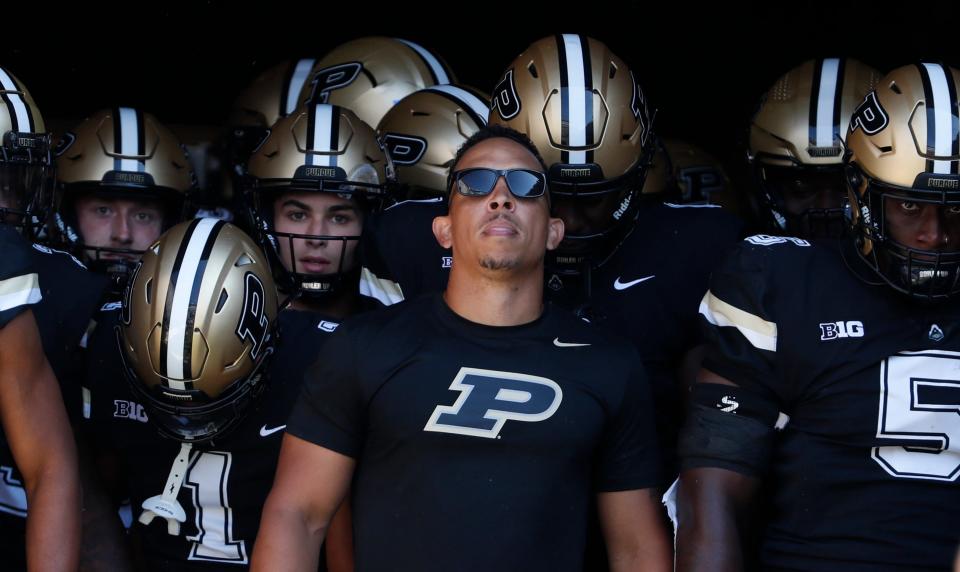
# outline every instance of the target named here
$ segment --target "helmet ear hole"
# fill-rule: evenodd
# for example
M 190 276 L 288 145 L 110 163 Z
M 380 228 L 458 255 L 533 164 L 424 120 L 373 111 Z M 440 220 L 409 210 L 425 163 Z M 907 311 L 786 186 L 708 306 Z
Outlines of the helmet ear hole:
M 222 289 L 215 310 L 215 314 L 219 314 L 222 310 L 225 304 L 229 297 L 226 289 Z
M 862 175 L 857 167 L 850 166 L 846 169 L 848 182 L 851 189 L 855 191 L 859 189 L 862 183 Z
M 147 304 L 152 304 L 153 296 L 153 280 L 152 278 L 147 281 L 145 288 L 145 295 Z
M 530 74 L 533 78 L 538 79 L 539 75 L 536 66 L 534 62 L 530 62 L 527 67 L 527 69 Z
M 615 63 L 611 62 L 610 64 L 608 76 L 609 79 L 614 79 L 618 69 Z

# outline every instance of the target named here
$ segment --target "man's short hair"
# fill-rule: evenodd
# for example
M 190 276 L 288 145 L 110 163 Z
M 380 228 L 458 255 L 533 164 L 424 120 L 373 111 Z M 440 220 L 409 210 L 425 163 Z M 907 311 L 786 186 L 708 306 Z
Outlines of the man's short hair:
M 537 160 L 543 172 L 547 173 L 547 166 L 535 145 L 527 135 L 506 126 L 494 124 L 484 126 L 465 141 L 458 150 L 448 172 L 446 191 L 449 197 L 453 182 L 453 174 L 465 153 L 478 144 L 486 140 L 496 138 L 503 138 L 511 140 L 526 148 Z

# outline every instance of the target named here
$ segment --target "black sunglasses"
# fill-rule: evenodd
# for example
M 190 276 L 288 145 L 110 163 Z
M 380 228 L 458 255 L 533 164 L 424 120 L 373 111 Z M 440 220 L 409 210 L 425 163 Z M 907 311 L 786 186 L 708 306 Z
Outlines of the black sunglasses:
M 547 187 L 546 177 L 544 173 L 535 170 L 518 168 L 501 170 L 489 168 L 471 168 L 453 172 L 453 187 L 463 196 L 486 196 L 492 192 L 501 176 L 505 179 L 509 191 L 517 198 L 536 198 L 544 195 Z

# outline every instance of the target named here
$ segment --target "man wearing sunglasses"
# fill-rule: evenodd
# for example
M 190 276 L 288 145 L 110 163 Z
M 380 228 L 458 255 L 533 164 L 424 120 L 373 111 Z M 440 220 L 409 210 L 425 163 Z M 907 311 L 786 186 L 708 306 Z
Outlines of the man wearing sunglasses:
M 303 393 L 288 423 L 274 486 L 266 504 L 253 559 L 253 570 L 315 570 L 319 545 L 351 481 L 357 570 L 582 570 L 588 510 L 594 499 L 603 522 L 613 570 L 669 570 L 670 547 L 652 490 L 659 482 L 658 454 L 647 381 L 634 349 L 570 314 L 544 305 L 542 284 L 545 253 L 563 240 L 563 222 L 550 216 L 550 199 L 542 160 L 530 140 L 507 127 L 483 128 L 463 145 L 451 167 L 449 213 L 434 220 L 436 240 L 452 250 L 454 260 L 447 291 L 357 317 L 338 328 L 306 377 Z

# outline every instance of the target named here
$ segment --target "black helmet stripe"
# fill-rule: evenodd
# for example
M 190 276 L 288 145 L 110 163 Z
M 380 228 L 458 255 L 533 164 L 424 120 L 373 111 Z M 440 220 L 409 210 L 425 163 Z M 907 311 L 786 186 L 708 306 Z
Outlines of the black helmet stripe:
M 943 66 L 946 76 L 951 108 L 951 132 L 952 148 L 951 157 L 960 157 L 960 104 L 954 79 L 949 67 Z M 951 162 L 951 174 L 960 174 L 960 161 L 955 160 Z

